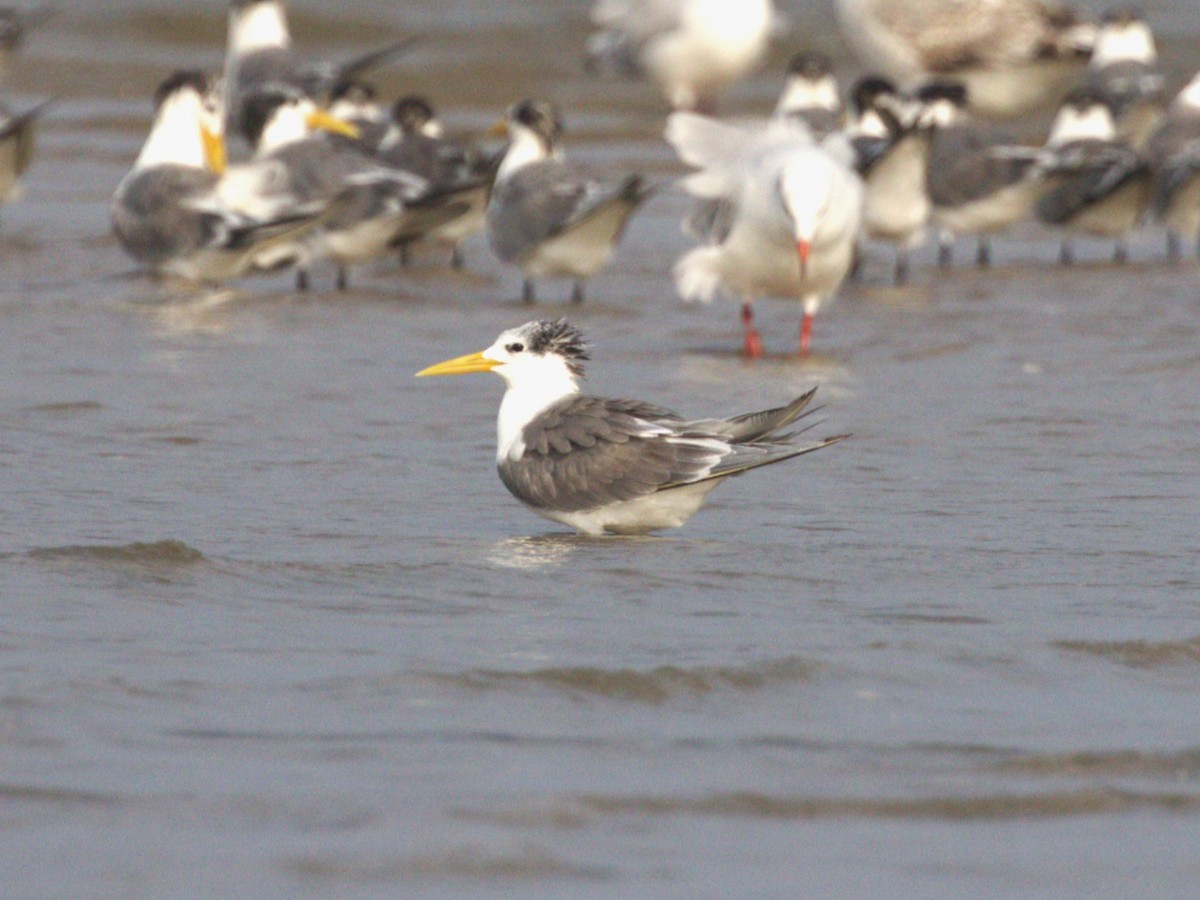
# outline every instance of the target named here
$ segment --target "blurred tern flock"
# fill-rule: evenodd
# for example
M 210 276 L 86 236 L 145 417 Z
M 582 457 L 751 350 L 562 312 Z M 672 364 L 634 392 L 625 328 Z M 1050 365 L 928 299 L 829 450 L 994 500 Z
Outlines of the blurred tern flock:
M 1200 161 L 1200 15 L 1193 0 L 1153 0 L 1132 11 L 1101 0 L 973 1 L 532 0 L 518 4 L 296 0 L 81 0 L 0 10 L 0 206 L 3 529 L 2 875 L 3 896 L 521 896 L 1189 896 L 1195 892 L 1200 784 L 1200 477 Z M 761 427 L 763 459 L 851 433 L 835 447 L 749 472 L 712 492 L 683 525 L 648 536 L 574 534 L 655 467 L 619 442 L 632 430 L 695 474 Z M 560 321 L 559 350 L 578 329 L 595 348 L 576 396 L 560 372 L 507 400 L 501 379 L 414 379 L 413 373 L 535 322 Z M 527 99 L 555 109 L 564 129 L 531 219 L 558 239 L 552 267 L 525 229 L 497 230 L 497 172 L 519 143 L 491 128 Z M 527 413 L 548 398 L 603 414 L 554 422 Z M 571 224 L 616 225 L 578 253 Z M 623 419 L 593 396 L 652 399 Z M 270 26 L 231 39 L 230 23 L 248 16 Z

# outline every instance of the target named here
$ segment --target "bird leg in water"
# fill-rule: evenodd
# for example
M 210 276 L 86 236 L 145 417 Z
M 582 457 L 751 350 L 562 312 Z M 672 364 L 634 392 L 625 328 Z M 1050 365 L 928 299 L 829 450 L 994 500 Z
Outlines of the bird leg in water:
M 1174 232 L 1168 231 L 1166 237 L 1166 256 L 1168 261 L 1177 262 L 1181 255 L 1181 242 L 1179 236 Z
M 817 308 L 819 304 L 819 297 L 810 296 L 803 299 L 804 307 L 800 331 L 800 353 L 802 357 L 809 353 L 811 345 L 812 334 Z
M 747 299 L 742 302 L 741 320 L 745 330 L 744 343 L 744 355 L 748 358 L 754 359 L 761 358 L 763 351 L 760 335 L 753 325 L 754 316 L 751 301 Z
M 1128 261 L 1128 249 L 1124 239 L 1119 237 L 1114 240 L 1113 263 L 1120 265 L 1125 265 Z
M 306 292 L 309 290 L 309 276 L 306 268 L 301 267 L 297 269 L 295 282 L 297 291 Z
M 576 280 L 573 285 L 571 296 L 571 303 L 575 305 L 579 305 L 583 303 L 585 298 L 583 280 Z
M 976 264 L 978 268 L 988 268 L 991 264 L 991 256 L 990 243 L 989 239 L 982 235 L 977 238 Z
M 338 291 L 345 291 L 348 287 L 348 273 L 346 264 L 339 264 L 337 267 L 335 286 Z
M 402 268 L 408 268 L 410 261 L 410 243 L 406 241 L 399 245 L 398 250 L 399 263 Z
M 1060 265 L 1067 266 L 1073 265 L 1075 260 L 1072 242 L 1069 238 L 1064 238 L 1060 245 L 1060 250 L 1059 259 Z
M 938 266 L 943 269 L 951 266 L 953 259 L 954 236 L 947 232 L 943 232 L 939 235 L 938 250 Z
M 894 275 L 894 286 L 902 286 L 907 284 L 909 275 L 909 258 L 907 249 L 902 248 L 897 251 L 895 262 Z
M 450 261 L 451 268 L 456 271 L 461 271 L 465 265 L 465 259 L 460 246 L 456 244 L 452 249 Z
M 527 305 L 531 305 L 536 302 L 536 298 L 533 281 L 529 279 L 525 279 L 523 283 L 522 296 L 522 301 Z

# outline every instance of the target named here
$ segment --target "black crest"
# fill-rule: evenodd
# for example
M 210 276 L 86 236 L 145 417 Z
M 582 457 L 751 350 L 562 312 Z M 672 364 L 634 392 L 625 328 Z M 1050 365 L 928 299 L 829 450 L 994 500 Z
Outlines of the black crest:
M 896 97 L 898 93 L 895 83 L 888 79 L 880 76 L 872 75 L 860 79 L 853 88 L 851 94 L 853 107 L 860 113 L 875 107 L 879 97 Z
M 417 95 L 408 95 L 397 100 L 392 109 L 392 117 L 397 126 L 405 133 L 413 133 L 418 131 L 435 117 L 435 112 L 430 102 L 424 97 Z
M 280 107 L 299 101 L 299 95 L 293 91 L 278 87 L 267 86 L 256 90 L 243 101 L 240 118 L 240 130 L 252 145 L 258 144 L 267 125 Z
M 552 321 L 536 321 L 528 326 L 528 348 L 531 353 L 542 354 L 552 353 L 561 356 L 567 361 L 568 368 L 577 376 L 583 373 L 583 363 L 590 358 L 581 332 L 564 319 Z
M 203 71 L 197 70 L 178 70 L 165 79 L 157 88 L 154 95 L 154 105 L 156 109 L 170 96 L 182 89 L 187 88 L 193 89 L 202 97 L 208 93 L 210 85 L 207 75 Z
M 832 73 L 832 63 L 829 57 L 822 53 L 814 51 L 803 51 L 793 56 L 788 65 L 787 74 L 800 76 L 814 81 L 824 78 Z
M 924 103 L 931 103 L 941 100 L 946 100 L 959 108 L 965 108 L 967 101 L 967 87 L 961 83 L 953 81 L 935 81 L 924 85 L 917 91 L 917 98 Z
M 556 107 L 550 101 L 527 99 L 512 105 L 507 113 L 510 121 L 523 125 L 539 136 L 549 149 L 556 145 L 564 130 L 561 117 Z
M 331 90 L 329 96 L 330 103 L 343 99 L 356 104 L 366 104 L 375 102 L 377 98 L 376 88 L 371 84 L 365 81 L 353 79 L 339 81 Z

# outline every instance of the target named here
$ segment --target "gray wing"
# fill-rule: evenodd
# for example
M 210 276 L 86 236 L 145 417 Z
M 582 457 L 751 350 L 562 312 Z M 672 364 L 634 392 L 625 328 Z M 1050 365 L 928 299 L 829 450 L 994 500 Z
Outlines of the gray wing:
M 582 179 L 561 162 L 548 160 L 526 166 L 494 187 L 487 214 L 490 240 L 497 255 L 506 262 L 518 261 L 540 243 L 584 222 L 613 204 L 624 204 L 630 212 L 651 193 L 643 187 L 640 176 L 630 176 L 616 183 L 602 183 Z
M 352 148 L 319 135 L 284 146 L 272 156 L 282 164 L 285 176 L 273 187 L 280 195 L 290 197 L 298 206 L 339 198 L 338 210 L 325 221 L 326 226 L 335 230 L 373 217 L 397 214 L 403 211 L 405 204 L 422 196 L 429 187 L 425 181 L 409 173 L 378 165 Z
M 794 433 L 778 433 L 798 419 L 816 391 L 811 391 L 786 406 L 721 420 L 682 421 L 673 412 L 638 402 L 587 397 L 568 398 L 539 417 L 524 430 L 525 451 L 518 461 L 503 460 L 498 466 L 501 480 L 517 498 L 534 507 L 564 511 L 585 510 L 707 480 L 729 477 L 750 469 L 808 453 L 841 440 L 843 436 L 829 438 L 805 447 L 790 443 Z
M 1158 101 L 1163 97 L 1164 79 L 1152 64 L 1133 61 L 1110 63 L 1098 69 L 1089 69 L 1086 78 L 1086 86 L 1097 93 L 1106 103 L 1118 118 L 1130 107 L 1138 103 Z
M 693 437 L 676 431 L 681 420 L 669 411 L 637 402 L 576 396 L 558 403 L 525 427 L 525 451 L 519 460 L 502 460 L 498 467 L 501 480 L 519 500 L 537 508 L 570 511 L 590 509 L 643 496 L 675 484 L 689 483 L 703 478 L 732 451 L 726 442 L 699 435 Z
M 1200 173 L 1200 114 L 1175 107 L 1162 122 L 1151 138 L 1146 151 L 1155 180 L 1153 205 L 1157 214 L 1161 215 L 1169 209 L 1178 191 Z
M 1024 179 L 1041 157 L 1040 151 L 1018 145 L 1005 132 L 965 124 L 936 129 L 931 142 L 927 184 L 934 206 L 957 207 L 989 196 Z
M 212 189 L 218 178 L 215 173 L 183 166 L 158 166 L 135 175 L 118 189 L 111 210 L 113 228 L 126 252 L 141 262 L 155 265 L 199 249 L 210 244 L 222 226 L 219 216 L 199 211 L 186 205 L 187 199 L 203 195 Z
M 816 392 L 814 388 L 784 406 L 743 414 L 727 419 L 705 419 L 686 422 L 687 428 L 719 435 L 734 443 L 743 443 L 769 441 L 786 441 L 810 427 L 782 435 L 778 433 L 801 418 L 805 418 L 821 408 L 807 409 Z
M 1055 150 L 1055 159 L 1048 169 L 1048 174 L 1061 176 L 1062 180 L 1038 201 L 1037 216 L 1047 224 L 1064 224 L 1091 205 L 1101 201 L 1134 179 L 1145 176 L 1149 169 L 1136 152 L 1127 146 L 1116 142 L 1093 140 L 1072 141 Z

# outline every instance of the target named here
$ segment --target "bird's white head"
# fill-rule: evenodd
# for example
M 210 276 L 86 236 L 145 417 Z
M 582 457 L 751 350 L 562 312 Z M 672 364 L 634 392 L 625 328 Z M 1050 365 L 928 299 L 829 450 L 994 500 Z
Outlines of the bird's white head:
M 155 95 L 156 112 L 150 134 L 140 153 L 136 164 L 138 168 L 167 164 L 204 168 L 220 173 L 224 168 L 225 161 L 222 122 L 223 118 L 219 95 L 204 72 L 181 69 L 168 77 L 158 88 Z
M 1177 103 L 1196 109 L 1200 109 L 1200 74 L 1197 74 L 1182 90 L 1178 96 Z
M 503 127 L 509 137 L 509 145 L 497 174 L 497 181 L 502 182 L 515 172 L 527 165 L 547 159 L 561 159 L 561 150 L 559 144 L 563 130 L 562 120 L 556 107 L 548 101 L 536 100 L 525 100 L 514 104 L 508 109 Z
M 1059 109 L 1053 121 L 1047 143 L 1051 146 L 1060 146 L 1070 141 L 1090 139 L 1099 140 L 1113 140 L 1117 134 L 1112 111 L 1099 95 L 1086 89 L 1081 89 L 1072 93 Z
M 258 50 L 269 48 L 286 48 L 291 44 L 284 3 L 280 0 L 233 0 L 230 7 L 227 52 L 232 56 L 240 56 Z
M 382 122 L 386 114 L 378 101 L 377 91 L 372 84 L 359 80 L 347 80 L 335 86 L 329 97 L 328 111 L 335 118 L 348 121 Z
M 353 137 L 359 136 L 359 129 L 351 123 L 336 117 L 317 106 L 313 100 L 294 90 L 280 87 L 271 87 L 257 90 L 243 102 L 241 129 L 260 156 L 289 143 L 308 137 L 317 129 Z
M 1157 61 L 1156 43 L 1151 28 L 1134 10 L 1118 9 L 1106 14 L 1099 29 L 1090 61 L 1091 68 L 1101 68 L 1112 63 L 1133 62 L 1151 64 Z
M 540 413 L 556 403 L 579 392 L 578 380 L 583 377 L 583 365 L 588 355 L 581 333 L 564 320 L 551 321 L 533 321 L 503 332 L 490 347 L 483 351 L 451 359 L 417 372 L 418 377 L 491 371 L 503 377 L 509 387 L 501 404 L 497 422 L 497 460 L 519 457 L 524 447 L 522 436 L 525 426 Z
M 786 115 L 809 109 L 822 109 L 840 112 L 842 105 L 837 81 L 833 73 L 831 61 L 824 54 L 813 52 L 801 52 L 790 61 L 784 88 L 775 111 L 776 115 Z
M 500 375 L 512 387 L 534 387 L 540 392 L 564 394 L 577 390 L 577 382 L 584 374 L 583 364 L 589 357 L 581 332 L 562 319 L 551 321 L 532 321 L 502 333 L 491 346 L 480 352 L 447 360 L 418 372 L 417 376 L 453 375 L 490 371 Z
M 778 197 L 790 222 L 802 279 L 808 276 L 809 260 L 817 232 L 826 216 L 832 197 L 828 170 L 830 163 L 822 152 L 815 148 L 811 148 L 802 156 L 798 155 L 793 161 L 781 170 L 777 184 Z
M 965 85 L 951 81 L 935 81 L 920 87 L 917 92 L 917 101 L 922 105 L 923 109 L 918 118 L 922 126 L 944 128 L 955 124 L 965 119 L 968 95 Z

